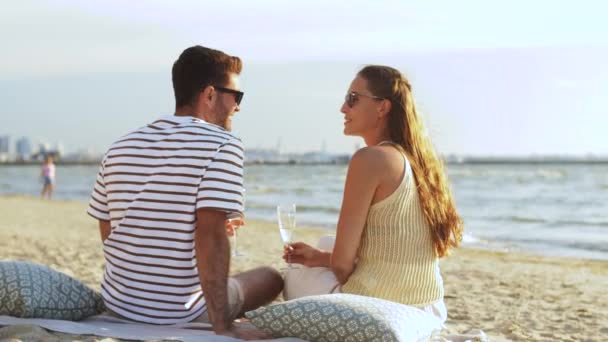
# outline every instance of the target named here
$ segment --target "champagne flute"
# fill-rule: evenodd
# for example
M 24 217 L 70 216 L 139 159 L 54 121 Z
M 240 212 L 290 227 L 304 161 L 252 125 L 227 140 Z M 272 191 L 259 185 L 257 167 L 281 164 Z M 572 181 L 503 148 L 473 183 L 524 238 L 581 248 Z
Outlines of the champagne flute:
M 244 224 L 243 218 L 240 213 L 236 212 L 232 212 L 227 215 L 228 225 L 230 225 L 233 231 L 232 238 L 231 236 L 232 242 L 232 246 L 231 257 L 239 257 L 245 255 L 238 250 L 237 239 L 237 232 L 240 227 Z
M 285 245 L 289 246 L 292 241 L 294 232 L 296 225 L 296 204 L 289 204 L 285 205 L 277 205 L 277 217 L 280 235 Z M 287 259 L 289 269 L 293 268 L 291 263 L 289 253 L 288 256 L 288 261 Z
M 230 212 L 227 216 L 228 223 L 231 227 L 233 231 L 232 240 L 232 244 L 231 257 L 239 257 L 245 255 L 238 250 L 237 239 L 237 232 L 240 227 L 245 224 L 244 221 L 244 213 L 234 212 Z M 243 211 L 245 204 L 245 189 L 242 189 L 242 193 Z

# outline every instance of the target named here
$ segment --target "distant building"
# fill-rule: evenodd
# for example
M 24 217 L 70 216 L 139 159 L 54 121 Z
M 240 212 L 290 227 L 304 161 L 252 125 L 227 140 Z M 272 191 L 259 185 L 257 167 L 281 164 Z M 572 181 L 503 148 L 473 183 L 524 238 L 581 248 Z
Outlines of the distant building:
M 101 161 L 104 155 L 98 152 L 93 148 L 83 148 L 69 154 L 62 155 L 61 159 L 66 162 L 89 163 L 93 163 L 91 162 L 97 163 Z
M 321 151 L 312 151 L 299 154 L 294 154 L 290 156 L 290 160 L 292 160 L 299 164 L 346 164 L 350 159 L 350 155 L 344 154 L 335 154 L 327 152 Z
M 0 136 L 0 162 L 5 162 L 9 160 L 10 146 L 10 136 L 6 135 L 2 136 Z
M 246 157 L 245 162 L 248 164 L 346 164 L 350 159 L 350 155 L 342 154 L 334 154 L 321 150 L 302 153 L 280 153 L 279 149 L 248 149 L 244 152 Z
M 286 158 L 280 154 L 278 150 L 274 149 L 247 149 L 245 152 L 245 162 L 253 164 L 276 163 L 287 162 Z
M 6 154 L 10 153 L 10 136 L 6 135 L 2 136 L 0 136 L 0 153 L 2 153 Z
M 18 161 L 27 161 L 31 159 L 32 153 L 32 146 L 30 141 L 27 137 L 23 137 L 16 141 L 16 157 Z
M 42 161 L 47 156 L 52 156 L 55 160 L 59 160 L 60 159 L 62 155 L 62 151 L 60 151 L 56 148 L 60 148 L 62 149 L 64 148 L 59 143 L 55 149 L 52 149 L 50 144 L 46 142 L 39 144 L 38 151 L 32 154 L 32 159 Z
M 326 152 L 320 151 L 321 152 L 315 151 L 307 152 L 302 154 L 294 155 L 293 158 L 296 162 L 305 164 L 308 163 L 314 164 L 319 163 L 333 163 L 334 159 L 333 155 Z
M 50 148 L 50 144 L 48 143 L 44 142 L 39 144 L 39 149 L 38 153 L 41 155 L 44 155 L 48 153 L 51 149 Z
M 65 150 L 64 146 L 61 142 L 57 142 L 55 146 L 56 146 L 54 150 L 59 156 L 63 156 L 65 154 Z

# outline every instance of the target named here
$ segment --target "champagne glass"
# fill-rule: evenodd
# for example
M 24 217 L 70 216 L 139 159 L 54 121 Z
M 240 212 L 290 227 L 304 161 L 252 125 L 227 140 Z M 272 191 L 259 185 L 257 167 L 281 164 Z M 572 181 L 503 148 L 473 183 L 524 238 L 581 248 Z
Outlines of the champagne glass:
M 235 212 L 227 214 L 228 225 L 232 226 L 233 234 L 231 238 L 232 240 L 232 246 L 231 257 L 239 257 L 245 255 L 238 250 L 237 239 L 237 234 L 238 230 L 244 223 L 243 218 L 239 212 Z
M 231 256 L 234 257 L 239 257 L 245 255 L 238 250 L 237 239 L 238 229 L 245 224 L 244 221 L 244 213 L 235 212 L 231 212 L 227 214 L 228 225 L 229 224 L 233 231 L 232 239 L 232 243 Z M 242 193 L 243 209 L 244 211 L 245 201 L 245 189 L 242 189 Z
M 280 234 L 283 241 L 286 246 L 289 246 L 292 241 L 294 232 L 296 225 L 296 204 L 289 204 L 285 205 L 277 205 L 277 218 L 279 229 Z M 292 267 L 290 260 L 290 256 L 288 254 L 288 268 L 291 269 Z

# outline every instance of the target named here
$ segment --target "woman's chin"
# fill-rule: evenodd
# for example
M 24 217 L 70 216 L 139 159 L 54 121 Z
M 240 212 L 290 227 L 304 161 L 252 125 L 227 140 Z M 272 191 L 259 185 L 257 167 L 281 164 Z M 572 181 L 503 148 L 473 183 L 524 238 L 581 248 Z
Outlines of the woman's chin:
M 357 136 L 357 134 L 351 130 L 349 130 L 349 129 L 345 127 L 343 131 L 343 134 L 346 136 Z

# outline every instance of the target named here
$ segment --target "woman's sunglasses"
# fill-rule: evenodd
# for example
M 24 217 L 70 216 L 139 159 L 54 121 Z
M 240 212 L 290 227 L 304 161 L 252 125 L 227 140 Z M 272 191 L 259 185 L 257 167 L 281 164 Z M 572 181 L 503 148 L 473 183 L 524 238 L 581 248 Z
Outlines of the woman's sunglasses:
M 360 94 L 352 91 L 347 93 L 345 97 L 345 101 L 349 108 L 353 108 L 353 107 L 358 101 L 360 96 L 369 98 L 375 100 L 384 100 L 385 98 L 378 97 L 373 95 L 370 95 Z
M 234 94 L 235 98 L 235 101 L 237 105 L 240 105 L 242 99 L 244 95 L 244 92 L 239 91 L 232 89 L 220 87 L 215 86 L 214 88 L 219 91 L 222 92 L 227 93 Z

